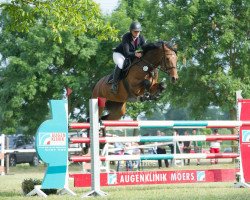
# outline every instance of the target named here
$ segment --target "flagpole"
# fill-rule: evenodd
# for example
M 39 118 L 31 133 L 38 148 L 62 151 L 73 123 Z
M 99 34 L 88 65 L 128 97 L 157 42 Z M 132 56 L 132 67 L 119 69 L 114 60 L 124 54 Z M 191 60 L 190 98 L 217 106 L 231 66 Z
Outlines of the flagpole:
M 72 92 L 73 92 L 71 88 L 67 87 L 66 90 L 66 97 L 68 104 L 68 118 L 70 114 L 70 98 L 69 98 Z

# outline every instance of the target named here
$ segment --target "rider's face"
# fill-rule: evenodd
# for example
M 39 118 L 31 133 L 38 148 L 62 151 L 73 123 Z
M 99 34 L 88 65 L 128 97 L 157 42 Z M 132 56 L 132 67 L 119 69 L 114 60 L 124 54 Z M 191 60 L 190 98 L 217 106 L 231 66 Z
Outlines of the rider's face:
M 140 31 L 132 31 L 132 34 L 134 38 L 135 38 L 139 37 L 140 33 Z

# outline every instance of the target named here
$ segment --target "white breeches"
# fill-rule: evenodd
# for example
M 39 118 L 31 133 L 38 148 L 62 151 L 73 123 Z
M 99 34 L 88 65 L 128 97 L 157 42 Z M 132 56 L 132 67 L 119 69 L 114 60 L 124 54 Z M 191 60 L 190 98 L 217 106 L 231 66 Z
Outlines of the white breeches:
M 121 69 L 123 68 L 123 64 L 125 60 L 125 58 L 121 53 L 115 52 L 113 54 L 113 59 L 115 64 Z

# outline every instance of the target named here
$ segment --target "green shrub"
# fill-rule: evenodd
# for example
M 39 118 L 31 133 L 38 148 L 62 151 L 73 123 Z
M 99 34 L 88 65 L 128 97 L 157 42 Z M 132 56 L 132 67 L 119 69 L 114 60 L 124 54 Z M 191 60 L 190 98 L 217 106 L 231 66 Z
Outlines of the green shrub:
M 22 183 L 22 189 L 24 194 L 26 195 L 31 191 L 34 189 L 35 185 L 40 185 L 42 184 L 42 180 L 37 179 L 33 179 L 29 178 L 31 179 L 24 179 L 24 181 Z M 43 192 L 48 195 L 51 194 L 55 194 L 57 193 L 57 189 L 42 189 Z

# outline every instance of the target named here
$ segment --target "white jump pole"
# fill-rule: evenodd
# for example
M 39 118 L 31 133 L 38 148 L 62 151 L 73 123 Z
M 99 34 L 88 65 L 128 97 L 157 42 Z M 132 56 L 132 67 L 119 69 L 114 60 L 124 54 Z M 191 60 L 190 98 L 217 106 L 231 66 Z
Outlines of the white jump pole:
M 99 122 L 99 118 L 98 111 L 99 113 L 98 104 L 98 100 L 96 99 L 90 99 L 89 101 L 90 121 L 90 135 L 91 143 L 90 141 L 91 159 L 91 191 L 83 195 L 83 197 L 98 196 L 105 196 L 108 194 L 100 190 L 100 169 L 99 142 L 99 131 L 100 127 Z
M 0 171 L 1 175 L 5 175 L 5 170 L 4 166 L 5 160 L 4 161 L 5 157 L 4 158 L 5 150 L 5 136 L 3 133 L 0 137 L 1 150 L 0 153 L 1 164 L 0 169 L 1 167 Z

